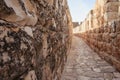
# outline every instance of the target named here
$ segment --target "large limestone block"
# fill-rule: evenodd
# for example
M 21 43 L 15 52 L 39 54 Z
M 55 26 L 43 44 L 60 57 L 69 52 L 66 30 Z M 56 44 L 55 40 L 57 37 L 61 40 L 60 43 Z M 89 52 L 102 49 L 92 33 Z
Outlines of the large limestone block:
M 14 11 L 11 13 L 15 13 L 11 15 L 10 14 L 7 16 L 2 18 L 8 21 L 16 23 L 15 22 L 18 24 L 23 25 L 35 25 L 37 23 L 38 19 L 37 15 L 36 14 L 36 6 L 33 4 L 28 0 L 19 0 L 21 1 L 15 0 L 4 0 L 4 1 L 8 8 L 10 8 Z
M 105 6 L 105 12 L 118 12 L 119 6 L 119 2 L 108 2 Z
M 54 0 L 45 0 L 47 1 L 49 5 L 53 5 Z
M 118 17 L 118 12 L 106 12 L 104 15 L 105 22 L 110 22 L 116 20 L 119 16 Z

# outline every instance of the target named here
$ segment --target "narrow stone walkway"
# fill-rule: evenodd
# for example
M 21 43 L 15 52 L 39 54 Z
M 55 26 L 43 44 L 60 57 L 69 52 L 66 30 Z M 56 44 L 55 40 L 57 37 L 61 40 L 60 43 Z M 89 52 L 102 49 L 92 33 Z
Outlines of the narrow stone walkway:
M 109 64 L 103 60 L 92 50 L 91 49 L 83 40 L 79 38 L 74 36 L 73 39 L 72 48 L 68 57 L 68 58 L 64 71 L 62 76 L 62 80 L 120 80 L 120 73 L 115 70 L 115 68 L 114 68 Z

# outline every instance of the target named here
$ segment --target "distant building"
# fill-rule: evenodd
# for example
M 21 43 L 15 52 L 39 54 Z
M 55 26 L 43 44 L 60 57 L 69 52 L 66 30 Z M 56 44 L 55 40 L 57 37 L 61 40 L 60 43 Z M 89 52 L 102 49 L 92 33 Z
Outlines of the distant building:
M 73 22 L 73 33 L 78 33 L 79 31 L 79 24 L 80 26 L 79 22 Z
M 73 28 L 75 28 L 75 27 L 79 26 L 79 22 L 73 22 Z

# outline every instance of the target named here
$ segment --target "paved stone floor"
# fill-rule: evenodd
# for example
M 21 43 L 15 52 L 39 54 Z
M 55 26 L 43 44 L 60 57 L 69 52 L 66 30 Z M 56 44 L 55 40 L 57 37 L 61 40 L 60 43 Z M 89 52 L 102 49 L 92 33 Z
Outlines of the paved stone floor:
M 93 52 L 93 50 L 91 50 L 89 46 L 81 39 L 77 37 L 74 36 L 73 39 L 72 48 L 68 57 L 68 59 L 63 73 L 62 78 L 61 80 L 120 80 L 120 73 L 115 70 L 115 68 L 114 68 L 109 64 L 100 58 L 97 54 L 98 53 Z

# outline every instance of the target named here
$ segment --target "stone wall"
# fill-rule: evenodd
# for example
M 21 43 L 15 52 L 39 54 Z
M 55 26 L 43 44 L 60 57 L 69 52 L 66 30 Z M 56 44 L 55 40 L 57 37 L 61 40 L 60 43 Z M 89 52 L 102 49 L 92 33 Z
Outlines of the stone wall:
M 72 31 L 72 23 L 70 14 L 68 6 L 66 0 L 0 0 L 0 80 L 60 80 L 61 74 L 64 68 L 64 65 L 66 61 L 67 55 L 69 51 L 71 43 Z
M 80 26 L 80 30 L 81 29 L 79 34 L 76 34 L 76 35 L 81 37 L 90 45 L 92 49 L 98 53 L 101 57 L 110 63 L 114 66 L 120 71 L 120 18 L 119 14 L 120 14 L 119 12 L 120 2 L 119 0 L 97 0 L 95 6 L 88 15 L 86 19 L 82 23 Z

